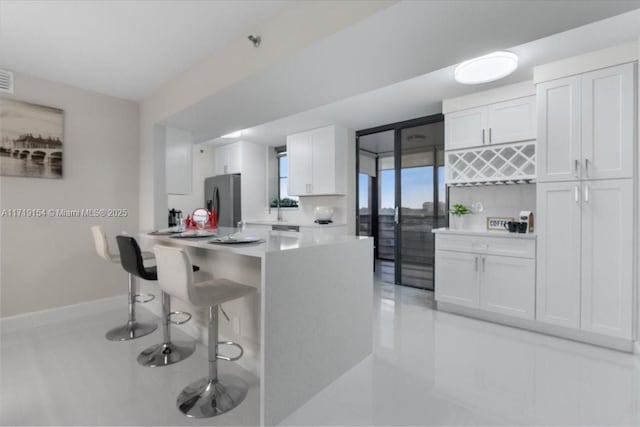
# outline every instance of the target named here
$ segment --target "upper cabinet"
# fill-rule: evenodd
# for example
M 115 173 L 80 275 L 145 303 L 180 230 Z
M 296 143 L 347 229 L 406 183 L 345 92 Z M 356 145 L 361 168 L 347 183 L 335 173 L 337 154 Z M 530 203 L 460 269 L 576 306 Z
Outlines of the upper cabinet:
M 329 126 L 287 136 L 288 178 L 288 194 L 298 196 L 321 195 L 341 195 L 346 194 L 348 143 L 348 134 L 346 129 L 338 126 Z
M 535 96 L 528 96 L 519 98 L 449 113 L 445 115 L 445 142 L 447 150 L 452 150 L 476 147 L 484 145 L 532 140 L 536 138 L 536 119 Z
M 192 154 L 193 146 L 191 132 L 173 128 L 166 128 L 165 138 L 166 148 L 166 188 L 168 194 L 190 194 L 192 190 L 193 177 Z
M 537 85 L 538 111 L 538 182 L 551 182 L 592 179 L 631 178 L 633 173 L 634 68 L 635 64 L 629 63 L 574 76 L 545 82 Z
M 215 174 L 217 175 L 242 173 L 242 141 L 233 143 L 219 146 L 215 148 L 215 154 L 214 158 L 215 166 Z

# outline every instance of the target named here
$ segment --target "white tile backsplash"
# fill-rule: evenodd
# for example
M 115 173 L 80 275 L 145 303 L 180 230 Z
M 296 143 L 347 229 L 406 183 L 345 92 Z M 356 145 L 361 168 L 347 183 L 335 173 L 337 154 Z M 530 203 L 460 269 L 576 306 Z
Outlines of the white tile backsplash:
M 536 184 L 518 184 L 516 185 L 503 185 L 468 187 L 452 187 L 449 194 L 450 206 L 454 204 L 461 203 L 468 207 L 477 202 L 481 202 L 484 208 L 483 212 L 465 216 L 464 228 L 474 230 L 486 230 L 486 218 L 490 216 L 495 217 L 512 217 L 517 218 L 520 212 L 524 210 L 529 210 L 534 212 L 534 222 L 536 219 L 535 213 L 536 207 Z

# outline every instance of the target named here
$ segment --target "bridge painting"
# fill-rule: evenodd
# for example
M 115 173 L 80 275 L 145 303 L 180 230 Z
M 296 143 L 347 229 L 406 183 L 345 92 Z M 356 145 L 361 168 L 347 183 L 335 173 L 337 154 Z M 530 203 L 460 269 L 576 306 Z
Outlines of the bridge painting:
M 0 99 L 0 116 L 4 125 L 0 128 L 0 175 L 7 176 L 33 177 L 44 178 L 62 178 L 63 154 L 63 129 L 64 115 L 63 110 L 55 108 L 6 99 Z

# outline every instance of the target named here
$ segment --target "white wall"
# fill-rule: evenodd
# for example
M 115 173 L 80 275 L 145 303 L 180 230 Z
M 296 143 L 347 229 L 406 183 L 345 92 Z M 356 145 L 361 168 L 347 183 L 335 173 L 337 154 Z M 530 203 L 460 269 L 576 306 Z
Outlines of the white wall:
M 517 185 L 483 186 L 473 187 L 452 187 L 449 194 L 450 200 L 450 207 L 454 204 L 460 203 L 470 207 L 472 203 L 481 202 L 484 208 L 484 212 L 465 216 L 465 228 L 477 230 L 486 230 L 486 218 L 490 216 L 495 217 L 512 217 L 517 218 L 521 210 L 529 210 L 534 212 L 534 229 L 535 231 L 536 209 L 536 184 L 519 184 Z
M 168 207 L 182 211 L 185 218 L 189 215 L 196 209 L 204 206 L 204 178 L 214 176 L 214 146 L 200 144 L 193 146 L 192 157 L 193 161 L 192 172 L 192 192 L 184 195 L 168 194 Z M 164 223 L 160 226 L 166 226 Z
M 4 317 L 103 298 L 126 293 L 126 275 L 120 266 L 107 263 L 96 256 L 90 230 L 90 225 L 101 224 L 110 237 L 124 230 L 135 230 L 138 226 L 139 156 L 138 133 L 138 104 L 16 73 L 15 78 L 15 94 L 2 97 L 62 108 L 65 116 L 63 179 L 48 179 L 0 177 L 0 209 L 37 208 L 61 208 L 70 209 L 93 208 L 121 208 L 129 210 L 126 218 L 18 218 L 0 217 L 0 316 Z M 116 246 L 112 238 L 109 244 Z

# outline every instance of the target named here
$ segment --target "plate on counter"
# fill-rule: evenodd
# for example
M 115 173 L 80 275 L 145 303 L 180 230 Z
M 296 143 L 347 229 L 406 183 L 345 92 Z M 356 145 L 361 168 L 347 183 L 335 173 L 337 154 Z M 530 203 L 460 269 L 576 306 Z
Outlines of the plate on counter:
M 213 232 L 204 230 L 191 230 L 170 236 L 173 238 L 181 239 L 198 238 L 204 238 L 217 237 L 217 234 Z
M 217 237 L 209 241 L 209 243 L 216 244 L 238 244 L 255 243 L 259 243 L 263 242 L 263 239 L 257 237 L 245 236 L 224 236 L 220 237 Z
M 162 229 L 153 231 L 148 233 L 148 235 L 157 236 L 169 236 L 182 233 L 185 231 L 180 231 L 170 228 L 166 229 Z

